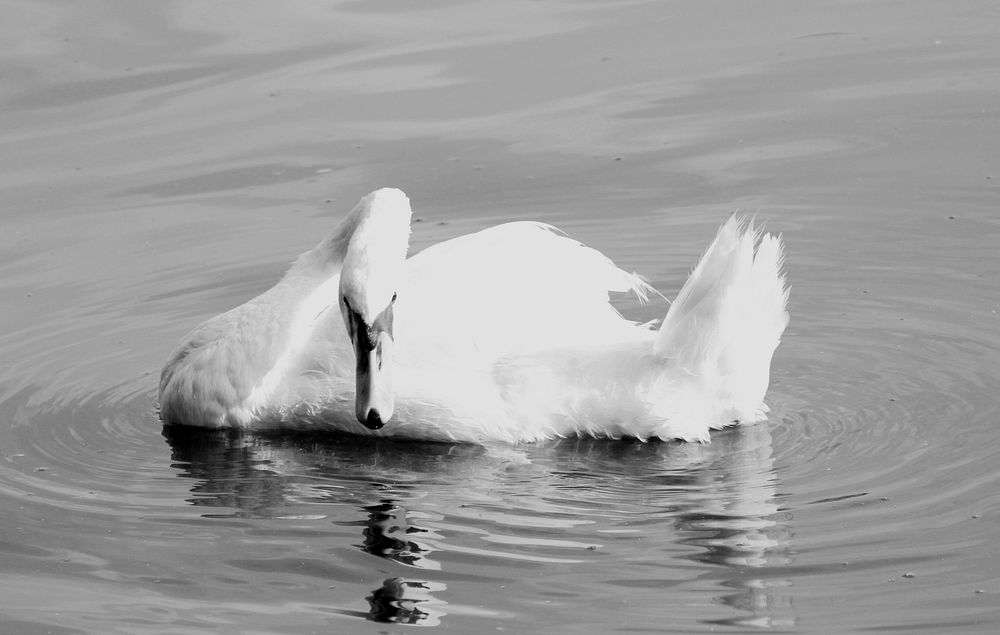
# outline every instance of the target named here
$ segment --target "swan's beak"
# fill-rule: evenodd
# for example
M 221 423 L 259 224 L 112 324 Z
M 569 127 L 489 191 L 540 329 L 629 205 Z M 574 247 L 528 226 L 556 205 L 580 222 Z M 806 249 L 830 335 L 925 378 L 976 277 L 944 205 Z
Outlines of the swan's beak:
M 361 351 L 356 347 L 357 356 L 356 417 L 364 425 L 373 431 L 380 428 L 393 416 L 394 406 L 392 387 L 391 363 L 393 340 L 387 332 L 383 331 L 377 334 L 374 348 L 367 351 Z
M 368 325 L 360 315 L 352 310 L 348 310 L 348 326 L 356 356 L 356 396 L 355 413 L 358 421 L 370 429 L 375 430 L 380 429 L 393 416 L 394 404 L 392 385 L 392 356 L 393 348 L 392 325 L 392 305 L 375 319 L 373 325 Z

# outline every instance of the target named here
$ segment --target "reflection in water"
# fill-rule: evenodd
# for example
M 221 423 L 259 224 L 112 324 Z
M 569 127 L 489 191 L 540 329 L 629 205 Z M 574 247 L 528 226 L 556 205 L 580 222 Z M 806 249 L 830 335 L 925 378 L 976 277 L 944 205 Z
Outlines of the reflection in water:
M 430 533 L 426 530 L 407 523 L 406 510 L 389 499 L 380 503 L 364 507 L 369 513 L 368 526 L 363 530 L 364 538 L 363 550 L 368 553 L 407 565 L 428 569 L 439 569 L 441 565 L 425 557 L 432 549 L 426 546 L 422 546 L 414 539 L 414 535 Z
M 189 430 L 165 428 L 164 433 L 173 448 L 173 460 L 180 462 L 186 476 L 196 480 L 190 491 L 195 496 L 188 501 L 193 505 L 217 508 L 230 508 L 234 510 L 231 514 L 205 514 L 206 517 L 251 517 L 266 515 L 281 504 L 289 494 L 288 485 L 274 470 L 267 448 L 262 439 L 248 436 L 235 431 L 200 431 L 193 435 Z
M 625 475 L 618 475 L 612 485 L 620 497 L 633 490 L 648 503 L 641 513 L 661 519 L 665 514 L 675 529 L 674 543 L 699 549 L 682 558 L 712 566 L 722 574 L 719 584 L 726 592 L 712 601 L 738 610 L 738 615 L 723 619 L 703 619 L 704 623 L 761 628 L 783 628 L 796 624 L 788 592 L 792 582 L 780 572 L 791 560 L 789 552 L 792 535 L 787 523 L 792 517 L 778 508 L 771 434 L 767 425 L 734 428 L 714 434 L 710 446 L 682 443 L 611 444 L 593 439 L 580 439 L 564 444 L 569 450 L 560 457 L 560 476 L 583 481 L 589 490 L 600 486 L 599 476 L 627 470 Z M 644 529 L 648 532 L 663 531 L 660 523 Z M 632 579 L 624 584 L 639 584 Z
M 391 500 L 385 500 L 377 504 L 365 506 L 369 514 L 368 526 L 363 530 L 364 542 L 362 549 L 367 553 L 412 567 L 431 569 L 440 569 L 440 564 L 425 557 L 433 549 L 421 545 L 414 539 L 414 535 L 432 533 L 408 522 L 406 509 Z M 371 608 L 368 617 L 374 621 L 431 626 L 438 624 L 445 611 L 441 610 L 444 602 L 434 597 L 431 592 L 444 590 L 446 586 L 442 583 L 397 577 L 384 580 L 381 588 L 374 590 L 367 599 Z
M 374 591 L 367 599 L 370 605 L 369 618 L 377 622 L 397 623 L 413 625 L 433 626 L 439 624 L 441 616 L 445 614 L 440 608 L 445 603 L 433 596 L 432 592 L 444 591 L 447 587 L 441 583 L 399 578 L 391 578 L 384 581 L 382 587 Z
M 777 520 L 780 513 L 776 502 L 775 483 L 770 434 L 765 425 L 730 431 L 732 453 L 719 455 L 718 464 L 722 478 L 718 485 L 717 493 L 702 510 L 682 512 L 677 521 L 677 528 L 688 535 L 681 543 L 701 547 L 690 559 L 727 568 L 732 574 L 722 585 L 735 591 L 716 598 L 719 602 L 739 610 L 743 613 L 733 618 L 707 621 L 713 624 L 767 628 L 790 627 L 795 625 L 790 600 L 781 592 L 792 585 L 789 579 L 774 575 L 773 570 L 789 564 L 790 528 Z M 767 570 L 767 577 L 760 574 L 759 570 Z
M 543 585 L 548 574 L 556 578 L 553 585 L 575 585 L 589 594 L 662 592 L 662 579 L 651 579 L 649 563 L 687 569 L 686 561 L 708 567 L 705 578 L 721 589 L 709 605 L 731 607 L 730 617 L 704 616 L 703 623 L 776 629 L 796 624 L 785 575 L 791 532 L 777 506 L 770 431 L 763 425 L 717 433 L 711 445 L 578 439 L 545 445 L 501 449 L 301 435 L 271 436 L 165 429 L 180 476 L 193 479 L 191 504 L 217 508 L 209 517 L 279 518 L 310 519 L 359 532 L 358 550 L 400 569 L 364 598 L 369 605 L 368 620 L 433 626 L 446 616 L 456 595 L 473 593 L 479 606 L 490 593 L 486 580 L 516 585 L 523 576 L 513 563 L 526 562 L 543 568 L 555 562 L 572 563 L 570 574 L 557 565 L 535 577 Z M 613 568 L 593 567 L 587 558 L 567 558 L 564 549 L 602 543 L 599 554 L 616 548 Z M 515 610 L 523 612 L 536 605 L 535 590 L 527 590 Z M 641 535 L 641 542 L 606 543 L 608 535 Z M 382 573 L 384 565 L 370 564 L 369 570 Z M 497 605 L 494 615 L 511 612 Z

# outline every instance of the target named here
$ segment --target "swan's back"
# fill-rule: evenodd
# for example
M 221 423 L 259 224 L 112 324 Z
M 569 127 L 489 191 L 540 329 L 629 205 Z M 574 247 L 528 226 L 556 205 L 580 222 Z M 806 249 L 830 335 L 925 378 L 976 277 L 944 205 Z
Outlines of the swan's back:
M 621 270 L 603 255 L 539 223 L 511 223 L 440 244 L 410 259 L 410 291 L 417 302 L 400 305 L 400 327 L 418 341 L 408 344 L 421 371 L 412 379 L 413 396 L 451 404 L 453 417 L 445 417 L 431 430 L 413 428 L 413 435 L 443 434 L 448 438 L 520 441 L 574 435 L 658 437 L 708 441 L 708 430 L 763 419 L 771 358 L 788 320 L 780 238 L 762 234 L 736 216 L 726 222 L 676 298 L 658 332 L 626 320 L 609 304 L 609 292 L 632 292 L 643 297 L 649 288 L 639 277 Z M 452 367 L 441 368 L 424 362 L 435 358 Z
M 408 283 L 400 293 L 396 307 L 397 341 L 397 415 L 390 434 L 415 437 L 481 441 L 488 439 L 510 441 L 534 440 L 563 434 L 562 417 L 556 429 L 550 426 L 558 403 L 563 402 L 564 390 L 550 390 L 541 404 L 524 388 L 547 385 L 542 375 L 558 365 L 558 351 L 579 349 L 582 343 L 598 348 L 645 340 L 647 349 L 654 333 L 623 318 L 609 303 L 609 293 L 632 292 L 643 298 L 650 287 L 637 276 L 619 269 L 603 254 L 569 238 L 547 224 L 515 221 L 431 246 L 408 260 Z
M 620 270 L 604 255 L 571 239 L 547 224 L 515 221 L 431 246 L 408 260 L 408 282 L 397 306 L 401 336 L 427 341 L 429 333 L 445 338 L 435 345 L 473 353 L 482 360 L 587 341 L 615 341 L 632 336 L 634 327 L 609 304 L 610 292 L 632 292 L 644 298 L 649 286 L 636 275 Z

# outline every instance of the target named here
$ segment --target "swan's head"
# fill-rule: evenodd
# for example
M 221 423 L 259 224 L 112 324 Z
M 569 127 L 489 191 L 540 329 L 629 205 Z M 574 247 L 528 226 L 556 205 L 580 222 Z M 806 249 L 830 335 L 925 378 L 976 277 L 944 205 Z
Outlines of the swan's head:
M 381 428 L 394 414 L 394 401 L 392 385 L 393 351 L 394 342 L 393 311 L 400 285 L 405 281 L 405 261 L 409 238 L 411 211 L 408 198 L 398 189 L 382 189 L 366 196 L 351 214 L 357 214 L 358 223 L 348 243 L 340 279 L 339 300 L 346 327 L 356 355 L 356 393 L 355 414 L 360 423 L 373 430 Z

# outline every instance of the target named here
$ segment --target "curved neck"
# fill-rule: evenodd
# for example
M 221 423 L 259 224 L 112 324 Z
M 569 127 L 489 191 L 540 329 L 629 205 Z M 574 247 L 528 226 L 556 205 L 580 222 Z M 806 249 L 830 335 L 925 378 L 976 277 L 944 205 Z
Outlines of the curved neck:
M 372 255 L 395 260 L 405 259 L 408 243 L 412 211 L 407 197 L 398 189 L 384 188 L 373 192 L 363 198 L 333 231 L 311 250 L 302 254 L 292 265 L 290 272 L 319 268 L 324 270 L 331 265 L 342 266 L 351 254 L 359 254 L 365 250 Z M 360 260 L 354 256 L 355 263 Z
M 383 189 L 375 192 L 364 198 L 346 220 L 343 225 L 351 224 L 350 233 L 336 236 L 334 240 L 343 241 L 346 237 L 346 244 L 339 242 L 334 248 L 343 249 L 343 256 L 340 283 L 341 294 L 351 302 L 354 307 L 366 317 L 373 318 L 386 307 L 404 278 L 404 267 L 409 240 L 411 212 L 408 199 L 400 190 Z

